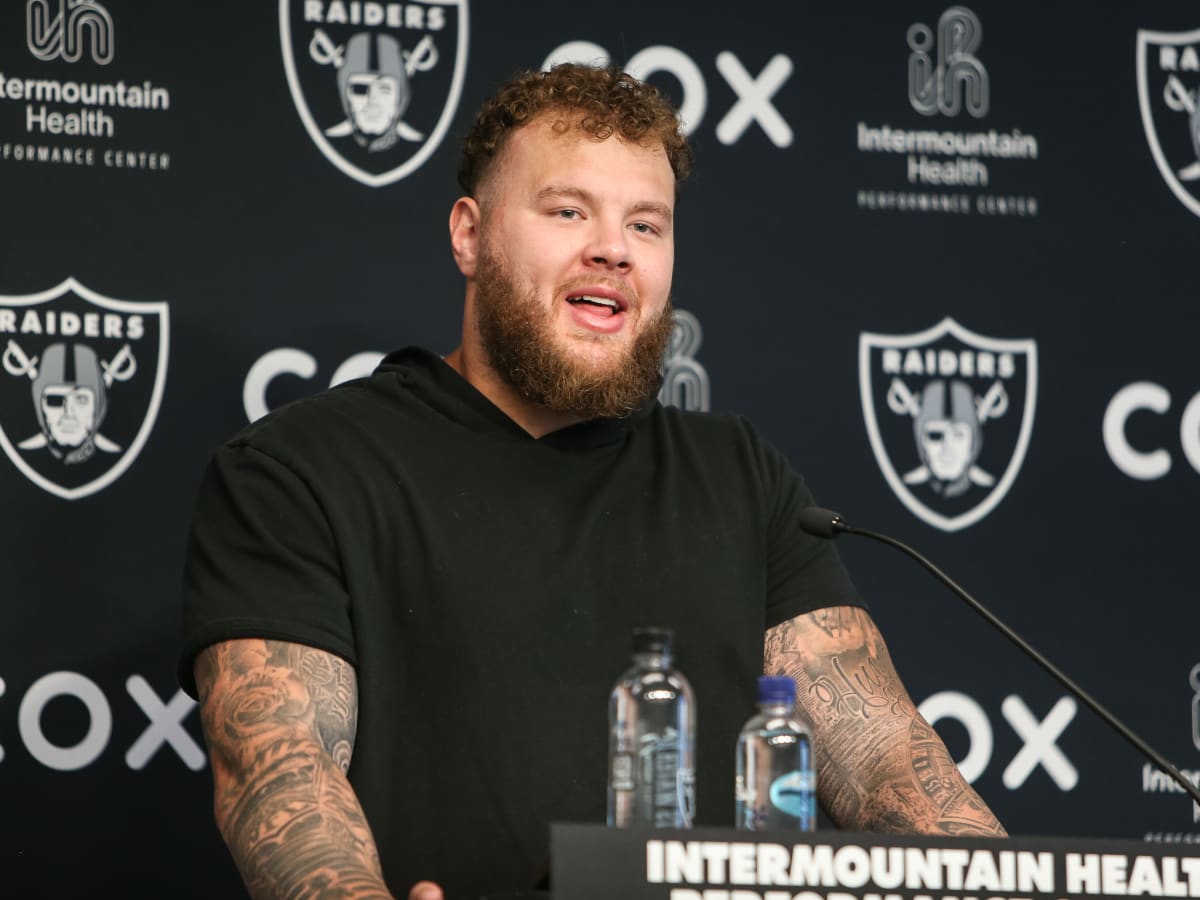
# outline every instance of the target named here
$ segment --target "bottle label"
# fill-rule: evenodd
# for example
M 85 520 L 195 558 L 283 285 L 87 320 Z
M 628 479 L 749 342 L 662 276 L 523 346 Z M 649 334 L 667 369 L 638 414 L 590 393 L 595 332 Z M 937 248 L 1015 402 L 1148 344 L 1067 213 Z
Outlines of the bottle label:
M 611 785 L 613 790 L 620 791 L 631 791 L 635 788 L 634 773 L 634 763 L 633 756 L 628 753 L 614 753 L 611 762 Z
M 810 772 L 792 771 L 776 778 L 771 784 L 769 791 L 770 802 L 777 809 L 803 820 L 816 815 L 816 776 Z
M 692 828 L 695 810 L 695 772 L 691 769 L 680 768 L 677 772 L 677 806 L 679 813 L 679 820 L 674 823 L 675 827 Z

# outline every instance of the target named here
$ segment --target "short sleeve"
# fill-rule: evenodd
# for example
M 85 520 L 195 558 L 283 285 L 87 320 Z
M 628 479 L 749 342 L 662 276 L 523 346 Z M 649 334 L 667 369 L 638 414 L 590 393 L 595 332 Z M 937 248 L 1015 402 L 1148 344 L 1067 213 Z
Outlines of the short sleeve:
M 758 443 L 759 467 L 762 476 L 765 508 L 768 512 L 766 557 L 767 569 L 767 627 L 772 627 L 798 615 L 825 607 L 843 605 L 867 607 L 858 593 L 832 541 L 807 534 L 799 526 L 799 512 L 816 502 L 803 479 L 778 450 L 760 438 L 755 437 Z
M 254 637 L 308 644 L 356 663 L 348 599 L 333 533 L 317 498 L 306 481 L 274 457 L 242 442 L 224 446 L 210 460 L 201 484 L 193 516 L 183 576 L 183 635 L 178 670 L 179 683 L 194 697 L 196 693 L 193 671 L 194 656 L 204 647 L 223 640 Z

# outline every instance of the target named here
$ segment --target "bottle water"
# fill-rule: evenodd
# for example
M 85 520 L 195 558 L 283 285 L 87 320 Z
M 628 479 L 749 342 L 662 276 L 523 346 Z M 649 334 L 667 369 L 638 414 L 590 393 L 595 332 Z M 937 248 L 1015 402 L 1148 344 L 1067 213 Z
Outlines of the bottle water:
M 633 630 L 633 665 L 616 681 L 609 699 L 609 725 L 610 731 L 607 818 L 608 826 L 625 827 L 636 825 L 685 829 L 692 826 L 695 802 L 695 707 L 692 689 L 686 678 L 672 667 L 672 630 L 664 628 L 638 628 Z
M 795 712 L 795 682 L 788 676 L 763 676 L 758 679 L 758 713 L 747 721 L 738 738 L 736 757 L 736 825 L 738 829 L 755 831 L 772 830 L 813 831 L 816 823 L 816 775 L 812 753 L 812 740 L 809 727 Z

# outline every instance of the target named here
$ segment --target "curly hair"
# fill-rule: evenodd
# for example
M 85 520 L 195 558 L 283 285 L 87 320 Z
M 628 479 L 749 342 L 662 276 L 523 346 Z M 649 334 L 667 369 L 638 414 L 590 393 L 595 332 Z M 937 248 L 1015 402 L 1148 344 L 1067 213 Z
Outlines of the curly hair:
M 620 138 L 643 145 L 661 143 L 675 176 L 676 193 L 691 171 L 692 151 L 680 129 L 679 117 L 667 99 L 653 86 L 638 80 L 614 66 L 600 67 L 563 63 L 543 72 L 521 71 L 483 103 L 464 142 L 458 170 L 458 184 L 472 197 L 504 144 L 509 133 L 548 112 L 559 111 L 578 115 L 578 127 L 600 141 L 616 133 Z M 563 132 L 576 123 L 558 122 L 554 128 Z

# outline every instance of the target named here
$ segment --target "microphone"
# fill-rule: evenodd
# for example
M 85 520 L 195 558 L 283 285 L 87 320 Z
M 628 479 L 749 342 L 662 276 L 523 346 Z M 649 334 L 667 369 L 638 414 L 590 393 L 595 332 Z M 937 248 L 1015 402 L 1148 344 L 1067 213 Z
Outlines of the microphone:
M 802 530 L 815 537 L 832 539 L 843 533 L 866 537 L 894 547 L 916 561 L 985 619 L 1069 691 L 1157 766 L 1172 777 L 1196 802 L 1200 804 L 1200 790 L 1169 761 L 1151 747 L 1041 654 L 1032 647 L 977 600 L 925 557 L 904 543 L 887 535 L 850 526 L 840 514 L 820 507 L 810 506 L 800 511 L 798 519 Z

